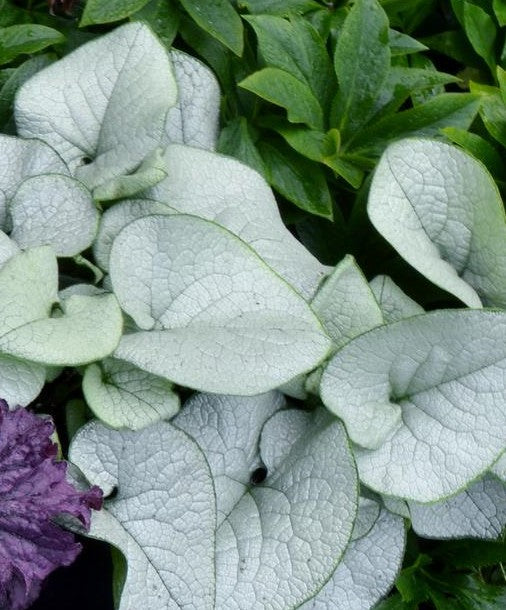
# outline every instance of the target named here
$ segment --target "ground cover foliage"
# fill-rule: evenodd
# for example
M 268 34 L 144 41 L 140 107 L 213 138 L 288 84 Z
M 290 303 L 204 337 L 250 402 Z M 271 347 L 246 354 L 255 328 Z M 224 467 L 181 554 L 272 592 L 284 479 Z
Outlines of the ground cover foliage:
M 506 9 L 502 0 L 361 0 L 336 2 L 260 0 L 159 0 L 0 2 L 0 398 L 54 418 L 63 457 L 73 465 L 69 473 L 78 489 L 102 488 L 104 509 L 93 512 L 89 531 L 68 519 L 63 523 L 81 536 L 86 551 L 91 539 L 103 540 L 102 556 L 112 557 L 113 571 L 100 575 L 119 609 L 164 608 L 446 609 L 503 608 L 506 604 L 504 527 L 506 522 L 506 236 L 504 211 L 506 124 Z

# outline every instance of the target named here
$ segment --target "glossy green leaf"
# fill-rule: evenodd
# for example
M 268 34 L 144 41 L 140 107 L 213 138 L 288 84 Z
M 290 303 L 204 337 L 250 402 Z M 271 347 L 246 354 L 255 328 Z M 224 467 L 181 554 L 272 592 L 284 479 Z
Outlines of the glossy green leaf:
M 322 6 L 314 0 L 291 0 L 287 4 L 286 0 L 241 0 L 241 5 L 246 7 L 251 14 L 268 14 L 273 15 L 288 16 L 292 14 L 302 14 L 319 9 Z
M 204 30 L 214 37 L 233 51 L 236 55 L 241 56 L 243 51 L 243 28 L 241 20 L 229 0 L 209 0 L 203 4 L 200 0 L 180 0 L 181 4 L 195 22 Z
M 334 59 L 334 63 L 339 85 L 339 89 L 335 103 L 335 124 L 346 140 L 370 119 L 374 113 L 374 106 L 390 67 L 390 50 L 388 40 L 388 18 L 376 0 L 357 0 L 349 14 L 340 33 Z
M 376 228 L 406 260 L 432 282 L 456 296 L 470 307 L 479 307 L 481 303 L 503 307 L 506 303 L 506 231 L 504 209 L 497 187 L 484 166 L 460 149 L 436 141 L 420 139 L 407 139 L 391 145 L 385 152 L 376 170 L 371 187 L 368 206 L 369 217 Z
M 475 133 L 453 127 L 448 127 L 441 129 L 445 136 L 452 142 L 460 146 L 475 157 L 477 160 L 481 161 L 494 176 L 499 177 L 503 176 L 505 172 L 504 162 L 500 154 L 497 150 L 489 141 Z
M 272 186 L 290 201 L 299 207 L 311 213 L 328 218 L 332 218 L 332 202 L 324 173 L 318 165 L 294 153 L 289 149 L 283 146 L 260 142 L 259 148 L 266 171 L 267 179 Z
M 469 40 L 475 50 L 486 62 L 491 70 L 494 72 L 496 67 L 495 54 L 496 27 L 493 19 L 485 10 L 476 4 L 465 0 L 462 4 L 463 21 L 465 30 Z
M 236 158 L 265 176 L 265 169 L 263 161 L 250 133 L 247 121 L 244 117 L 239 117 L 229 122 L 221 131 L 218 146 L 218 151 L 222 153 Z
M 250 75 L 240 82 L 239 86 L 270 102 L 286 109 L 288 120 L 293 123 L 304 123 L 316 129 L 321 129 L 323 125 L 323 116 L 322 109 L 318 100 L 314 95 L 308 85 L 284 70 L 272 67 L 267 67 Z
M 373 125 L 361 131 L 351 144 L 350 148 L 376 156 L 380 154 L 389 142 L 400 138 L 417 136 L 426 137 L 438 136 L 441 128 L 454 127 L 465 129 L 469 128 L 477 114 L 480 104 L 479 98 L 475 95 L 462 93 L 446 93 L 435 97 L 423 104 L 415 107 L 381 119 Z
M 250 395 L 276 387 L 297 375 L 315 368 L 328 352 L 329 340 L 306 302 L 287 284 L 266 266 L 264 262 L 245 244 L 230 232 L 215 224 L 192 216 L 175 215 L 171 216 L 151 216 L 134 221 L 125 227 L 114 241 L 110 259 L 110 270 L 113 287 L 122 307 L 135 321 L 141 331 L 124 335 L 114 355 L 147 371 L 183 385 L 206 391 Z M 134 251 L 137 263 L 132 269 L 131 261 Z
M 506 6 L 502 0 L 493 0 L 493 8 L 497 18 L 500 26 L 506 26 Z
M 177 4 L 172 0 L 148 0 L 141 9 L 130 16 L 131 21 L 140 21 L 149 25 L 154 32 L 167 48 L 171 46 L 177 33 L 180 20 L 180 14 Z
M 266 15 L 258 15 L 246 17 L 256 33 L 260 53 L 268 66 L 274 67 L 289 73 L 302 82 L 307 83 L 313 94 L 320 102 L 323 108 L 326 108 L 336 87 L 335 77 L 331 62 L 323 41 L 307 19 L 293 17 L 289 20 L 274 16 Z
M 492 137 L 506 147 L 506 105 L 501 94 L 500 90 L 494 87 L 479 85 L 475 83 L 471 83 L 471 90 L 481 95 L 480 115 L 486 128 Z
M 322 400 L 331 411 L 343 419 L 352 440 L 356 443 L 355 454 L 361 480 L 369 487 L 378 492 L 420 502 L 432 502 L 456 493 L 486 471 L 503 451 L 506 437 L 506 415 L 503 407 L 506 389 L 502 380 L 506 363 L 506 313 L 478 310 L 443 310 L 413 317 L 374 329 L 352 340 L 333 357 L 323 374 L 321 385 Z
M 82 27 L 91 25 L 115 22 L 126 18 L 142 8 L 147 4 L 148 0 L 110 0 L 106 3 L 101 0 L 87 0 L 79 25 Z
M 18 24 L 3 28 L 0 28 L 0 65 L 9 62 L 20 55 L 35 53 L 55 44 L 63 42 L 65 38 L 59 31 L 42 25 L 32 24 Z
M 410 36 L 389 28 L 389 44 L 392 56 L 405 55 L 428 50 L 428 47 L 418 41 Z

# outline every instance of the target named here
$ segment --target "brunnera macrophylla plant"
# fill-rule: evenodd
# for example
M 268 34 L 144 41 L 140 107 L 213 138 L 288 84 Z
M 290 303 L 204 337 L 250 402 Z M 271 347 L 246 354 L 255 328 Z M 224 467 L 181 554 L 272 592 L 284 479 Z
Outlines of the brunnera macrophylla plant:
M 506 315 L 502 310 L 506 288 L 502 273 L 504 217 L 501 200 L 487 171 L 466 153 L 442 143 L 423 139 L 403 140 L 388 147 L 371 185 L 369 212 L 373 224 L 414 267 L 472 308 L 425 312 L 385 275 L 368 283 L 351 256 L 332 269 L 322 266 L 284 227 L 268 184 L 252 169 L 214 151 L 218 129 L 219 90 L 212 74 L 201 63 L 178 51 L 167 52 L 145 25 L 129 24 L 85 45 L 31 78 L 20 89 L 14 106 L 18 137 L 0 136 L 0 381 L 0 392 L 13 404 L 28 405 L 57 367 L 76 366 L 83 376 L 83 396 L 98 419 L 83 426 L 73 438 L 69 456 L 90 484 L 100 486 L 106 497 L 103 510 L 92 515 L 89 535 L 109 542 L 123 553 L 128 568 L 118 576 L 122 590 L 119 609 L 192 607 L 205 609 L 371 608 L 390 588 L 402 562 L 406 523 L 426 537 L 498 537 L 506 522 L 504 470 L 499 461 L 506 446 Z M 96 284 L 73 284 L 58 292 L 57 258 L 71 258 L 95 270 Z M 318 397 L 301 410 L 290 407 L 280 390 L 303 399 L 310 392 Z M 175 384 L 198 391 L 180 409 Z

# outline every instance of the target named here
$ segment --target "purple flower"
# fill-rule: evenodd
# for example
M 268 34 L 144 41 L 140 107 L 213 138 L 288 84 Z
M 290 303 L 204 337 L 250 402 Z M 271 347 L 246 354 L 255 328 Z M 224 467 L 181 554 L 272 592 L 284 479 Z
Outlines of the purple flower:
M 39 417 L 22 408 L 10 412 L 6 402 L 0 399 L 0 609 L 22 610 L 28 607 L 38 596 L 42 582 L 55 568 L 72 563 L 81 549 L 71 533 L 56 525 L 52 519 L 64 513 L 77 517 L 88 530 L 90 524 L 91 508 L 100 509 L 102 502 L 102 491 L 96 486 L 85 492 L 79 492 L 65 479 L 67 463 L 56 460 L 57 446 L 49 439 L 55 428 L 51 420 Z

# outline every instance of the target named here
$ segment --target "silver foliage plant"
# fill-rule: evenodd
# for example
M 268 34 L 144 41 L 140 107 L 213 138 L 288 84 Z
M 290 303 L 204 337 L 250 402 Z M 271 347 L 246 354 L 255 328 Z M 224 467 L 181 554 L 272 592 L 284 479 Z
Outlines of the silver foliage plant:
M 93 514 L 89 535 L 109 542 L 124 554 L 127 564 L 119 610 L 190 607 L 197 609 L 369 609 L 389 591 L 401 565 L 408 522 L 420 536 L 496 538 L 506 522 L 504 470 L 499 460 L 506 446 L 506 245 L 504 209 L 492 178 L 478 161 L 445 143 L 424 139 L 399 140 L 385 151 L 373 178 L 368 209 L 373 225 L 414 268 L 462 301 L 466 308 L 426 313 L 385 275 L 368 282 L 351 256 L 332 269 L 322 266 L 283 226 L 271 189 L 253 169 L 215 152 L 220 92 L 213 75 L 200 62 L 176 50 L 168 52 L 144 24 L 128 24 L 80 48 L 27 80 L 15 98 L 16 137 L 0 135 L 0 394 L 11 404 L 27 405 L 61 366 L 78 366 L 83 375 L 83 395 L 97 418 L 76 432 L 68 455 L 90 484 L 99 485 L 107 497 L 102 511 Z M 57 257 L 71 257 L 95 270 L 96 285 L 73 285 L 58 293 Z M 309 392 L 321 396 L 320 406 L 308 411 L 291 408 L 283 394 L 304 398 Z M 174 383 L 197 391 L 181 409 Z M 93 260 L 86 261 L 81 253 L 91 248 Z

